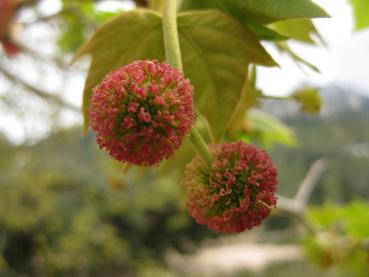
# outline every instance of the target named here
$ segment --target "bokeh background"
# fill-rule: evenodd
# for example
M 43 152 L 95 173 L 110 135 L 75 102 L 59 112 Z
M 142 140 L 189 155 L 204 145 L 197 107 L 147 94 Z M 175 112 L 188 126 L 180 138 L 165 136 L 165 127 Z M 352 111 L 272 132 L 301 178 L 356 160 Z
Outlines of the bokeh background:
M 241 137 L 269 150 L 279 169 L 279 192 L 284 204 L 262 226 L 238 235 L 218 235 L 194 223 L 184 207 L 184 193 L 180 183 L 184 166 L 176 159 L 154 169 L 131 168 L 127 171 L 96 146 L 93 132 L 82 138 L 80 107 L 84 82 L 89 63 L 88 59 L 69 65 L 74 53 L 99 26 L 120 12 L 147 5 L 147 1 L 96 1 L 48 0 L 30 1 L 0 0 L 0 32 L 5 24 L 4 3 L 13 1 L 18 7 L 5 31 L 0 34 L 0 184 L 0 276 L 297 276 L 369 276 L 369 54 L 369 30 L 355 31 L 356 18 L 350 2 L 343 0 L 317 1 L 333 18 L 313 20 L 323 40 L 318 46 L 300 43 L 291 43 L 293 50 L 319 68 L 320 75 L 307 67 L 301 67 L 266 43 L 266 47 L 282 67 L 275 69 L 258 68 L 258 88 L 274 99 L 260 101 L 260 109 L 251 111 Z M 279 99 L 307 86 L 319 91 L 323 104 L 320 114 L 301 112 L 299 105 L 293 101 L 283 101 Z M 177 155 L 187 159 L 194 154 L 186 148 Z M 306 205 L 296 206 L 299 195 L 306 195 Z

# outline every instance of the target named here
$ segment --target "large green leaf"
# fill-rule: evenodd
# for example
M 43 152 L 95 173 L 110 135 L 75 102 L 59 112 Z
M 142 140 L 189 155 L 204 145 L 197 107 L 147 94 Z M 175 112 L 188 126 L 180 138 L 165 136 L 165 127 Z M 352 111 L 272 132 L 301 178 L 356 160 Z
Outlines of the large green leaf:
M 264 23 L 269 23 L 285 19 L 300 18 L 305 18 L 328 17 L 328 14 L 320 7 L 309 0 L 183 0 L 181 8 L 182 10 L 205 9 L 209 9 L 213 8 L 221 10 L 230 14 L 234 17 L 242 21 L 243 19 L 248 18 Z
M 253 34 L 237 22 L 230 17 L 216 11 L 206 11 L 204 12 L 198 12 L 184 13 L 178 17 L 180 40 L 183 55 L 184 71 L 191 80 L 195 86 L 195 95 L 196 105 L 199 111 L 207 118 L 213 131 L 216 140 L 220 138 L 228 125 L 231 118 L 240 99 L 243 87 L 246 80 L 248 64 L 251 62 L 271 66 L 275 64 L 271 57 L 265 52 Z
M 355 16 L 356 24 L 356 29 L 362 29 L 368 27 L 369 27 L 369 1 L 367 0 L 351 0 Z
M 256 37 L 246 28 L 230 17 L 217 11 L 185 12 L 178 16 L 179 33 L 185 74 L 191 81 L 195 88 L 195 99 L 196 107 L 208 120 L 216 138 L 220 138 L 231 117 L 238 102 L 246 79 L 248 63 L 256 63 L 268 66 L 276 65 L 273 60 L 259 43 Z M 162 30 L 162 21 L 159 14 L 146 10 L 136 10 L 122 14 L 106 24 L 76 53 L 76 59 L 86 54 L 92 54 L 92 61 L 85 86 L 83 106 L 85 121 L 85 129 L 88 129 L 90 102 L 93 87 L 100 82 L 105 75 L 112 70 L 139 59 L 164 59 L 164 50 Z

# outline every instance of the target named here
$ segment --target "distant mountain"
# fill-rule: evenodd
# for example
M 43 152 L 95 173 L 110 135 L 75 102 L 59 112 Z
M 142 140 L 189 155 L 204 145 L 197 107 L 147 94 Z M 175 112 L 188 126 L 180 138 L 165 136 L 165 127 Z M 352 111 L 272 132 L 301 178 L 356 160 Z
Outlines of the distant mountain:
M 358 93 L 355 89 L 345 88 L 334 86 L 330 86 L 325 88 L 321 89 L 321 95 L 323 99 L 323 106 L 321 116 L 326 117 L 330 117 L 339 115 L 344 113 L 351 112 L 359 112 L 369 113 L 369 97 L 362 93 Z M 303 116 L 300 111 L 299 104 L 293 101 L 266 100 L 263 104 L 263 109 L 268 112 L 284 118 L 294 117 L 298 114 Z
M 298 138 L 299 146 L 295 149 L 279 146 L 273 148 L 271 154 L 279 169 L 280 190 L 281 195 L 288 195 L 300 182 L 313 162 L 323 157 L 328 160 L 329 167 L 322 178 L 313 196 L 313 203 L 328 201 L 346 202 L 359 197 L 369 198 L 369 134 L 368 130 L 369 124 L 369 97 L 350 89 L 331 86 L 320 90 L 324 103 L 322 113 L 316 116 L 300 112 L 298 104 L 293 101 L 269 101 L 264 104 L 264 109 L 280 117 L 295 133 Z

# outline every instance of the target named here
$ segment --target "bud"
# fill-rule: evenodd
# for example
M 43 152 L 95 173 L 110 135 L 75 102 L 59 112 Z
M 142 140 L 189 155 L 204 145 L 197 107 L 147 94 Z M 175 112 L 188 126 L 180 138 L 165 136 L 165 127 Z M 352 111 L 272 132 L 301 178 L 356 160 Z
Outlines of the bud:
M 104 79 L 93 91 L 91 113 L 91 125 L 97 136 L 97 142 L 100 147 L 107 150 L 112 157 L 120 161 L 134 164 L 147 166 L 158 165 L 162 160 L 170 157 L 180 146 L 184 138 L 189 131 L 193 123 L 195 115 L 193 104 L 193 88 L 181 72 L 168 64 L 146 60 L 144 61 L 136 61 L 108 74 Z
M 212 166 L 209 170 L 202 161 L 200 156 L 196 156 L 187 166 L 184 183 L 187 191 L 187 198 L 186 205 L 191 215 L 200 224 L 205 224 L 211 229 L 217 232 L 229 233 L 234 232 L 240 232 L 258 225 L 270 214 L 271 210 L 276 204 L 277 174 L 277 170 L 268 154 L 251 145 L 240 142 L 234 142 L 214 145 L 210 145 L 210 149 L 213 154 L 213 162 Z
M 302 111 L 312 114 L 319 114 L 321 110 L 323 101 L 318 89 L 312 88 L 303 88 L 303 89 L 296 91 L 292 96 L 292 98 L 300 104 L 300 107 Z

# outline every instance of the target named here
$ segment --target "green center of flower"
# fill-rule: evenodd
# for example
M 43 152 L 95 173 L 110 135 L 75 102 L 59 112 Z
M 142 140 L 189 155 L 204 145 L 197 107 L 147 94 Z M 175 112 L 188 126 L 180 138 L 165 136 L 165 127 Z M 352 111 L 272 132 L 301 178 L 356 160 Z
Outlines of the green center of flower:
M 256 172 L 255 168 L 253 164 L 249 164 L 247 168 L 238 173 L 235 167 L 236 163 L 239 158 L 237 157 L 233 157 L 228 164 L 220 168 L 218 168 L 217 173 L 210 173 L 207 169 L 202 172 L 203 183 L 206 184 L 209 194 L 208 196 L 211 203 L 206 211 L 207 216 L 219 216 L 229 209 L 238 208 L 245 202 L 254 202 L 258 191 L 258 187 L 250 183 L 249 178 L 251 176 Z

